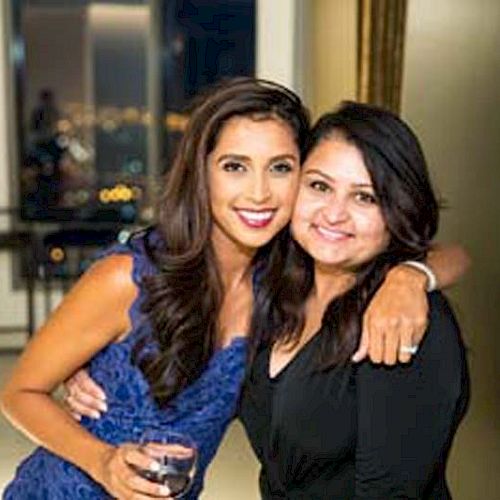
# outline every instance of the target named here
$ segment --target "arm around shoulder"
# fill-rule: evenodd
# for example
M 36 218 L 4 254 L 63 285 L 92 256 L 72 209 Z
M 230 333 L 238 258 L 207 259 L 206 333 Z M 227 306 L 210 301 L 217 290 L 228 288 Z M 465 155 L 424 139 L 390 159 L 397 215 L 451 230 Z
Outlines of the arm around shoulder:
M 425 263 L 431 268 L 435 275 L 437 280 L 437 287 L 443 289 L 456 284 L 467 272 L 471 264 L 471 259 L 464 247 L 458 244 L 434 244 L 429 252 Z

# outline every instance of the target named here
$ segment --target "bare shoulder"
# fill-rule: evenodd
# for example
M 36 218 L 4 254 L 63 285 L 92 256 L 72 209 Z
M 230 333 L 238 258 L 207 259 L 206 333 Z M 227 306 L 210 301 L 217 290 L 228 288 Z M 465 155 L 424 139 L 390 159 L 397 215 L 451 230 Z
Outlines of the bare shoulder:
M 81 323 L 82 330 L 87 332 L 91 330 L 97 333 L 103 329 L 110 334 L 121 336 L 130 328 L 128 312 L 139 292 L 132 278 L 133 258 L 129 255 L 116 254 L 103 258 L 92 265 L 74 285 L 50 319 L 48 323 L 58 322 L 67 323 L 66 319 L 71 318 L 72 323 Z
M 110 295 L 117 299 L 127 300 L 127 296 L 132 301 L 137 292 L 136 287 L 132 279 L 133 259 L 131 255 L 123 254 L 115 254 L 106 257 L 93 264 L 83 275 L 77 282 L 71 291 L 69 295 L 88 292 L 93 294 L 97 291 L 99 295 Z
M 91 281 L 99 283 L 105 286 L 113 288 L 119 293 L 134 293 L 136 288 L 132 278 L 133 262 L 132 256 L 127 254 L 113 254 L 102 259 L 93 264 L 82 277 L 80 281 Z

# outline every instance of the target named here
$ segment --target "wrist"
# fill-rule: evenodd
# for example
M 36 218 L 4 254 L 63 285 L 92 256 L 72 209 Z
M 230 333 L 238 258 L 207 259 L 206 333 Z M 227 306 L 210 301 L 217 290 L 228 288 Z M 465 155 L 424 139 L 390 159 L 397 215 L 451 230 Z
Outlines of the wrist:
M 409 267 L 418 271 L 422 273 L 426 276 L 427 282 L 425 289 L 428 292 L 432 292 L 438 288 L 438 284 L 436 275 L 429 265 L 423 262 L 419 261 L 412 260 L 408 260 L 401 263 L 403 266 Z
M 392 268 L 387 274 L 388 278 L 393 279 L 391 280 L 399 281 L 405 284 L 405 286 L 410 286 L 415 287 L 422 291 L 427 291 L 428 283 L 428 276 L 418 269 L 401 263 Z
M 89 475 L 98 483 L 102 485 L 106 485 L 108 465 L 116 449 L 115 447 L 106 443 L 100 443 L 94 453 L 92 453 L 93 457 L 88 461 L 88 465 L 84 468 Z

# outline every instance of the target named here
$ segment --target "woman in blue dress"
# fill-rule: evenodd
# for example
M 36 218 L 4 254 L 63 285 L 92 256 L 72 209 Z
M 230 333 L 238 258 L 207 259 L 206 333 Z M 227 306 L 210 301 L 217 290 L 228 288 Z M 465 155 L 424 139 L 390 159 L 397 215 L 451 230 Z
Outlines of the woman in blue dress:
M 173 166 L 166 178 L 156 228 L 134 236 L 127 244 L 113 247 L 79 281 L 26 348 L 2 394 L 2 409 L 12 423 L 41 445 L 20 467 L 4 494 L 5 499 L 130 498 L 168 497 L 169 489 L 142 479 L 129 465 L 151 469 L 155 463 L 140 452 L 136 443 L 145 428 L 158 425 L 190 435 L 199 450 L 199 462 L 194 484 L 186 498 L 197 498 L 201 490 L 205 471 L 235 410 L 245 369 L 246 340 L 252 310 L 254 271 L 264 272 L 271 252 L 279 251 L 281 234 L 289 221 L 298 186 L 303 147 L 308 130 L 308 115 L 297 95 L 276 84 L 248 79 L 239 79 L 210 91 L 193 111 Z M 100 420 L 84 417 L 79 424 L 51 397 L 52 390 L 84 364 L 107 395 L 107 410 Z M 380 314 L 391 321 L 402 312 L 398 302 L 388 306 L 404 287 L 412 312 L 416 297 L 422 298 L 414 315 L 421 324 L 426 311 L 421 275 L 405 265 L 390 277 L 378 297 Z M 384 357 L 375 329 L 369 339 L 380 357 Z M 455 279 L 453 265 L 445 264 L 443 282 Z M 414 332 L 414 324 L 401 332 L 418 340 L 423 331 Z M 386 352 L 397 353 L 397 348 L 387 343 Z

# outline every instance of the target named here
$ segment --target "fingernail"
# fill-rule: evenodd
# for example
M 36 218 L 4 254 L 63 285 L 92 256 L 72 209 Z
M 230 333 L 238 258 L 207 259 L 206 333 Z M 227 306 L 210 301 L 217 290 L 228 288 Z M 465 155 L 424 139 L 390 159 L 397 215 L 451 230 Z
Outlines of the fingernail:
M 98 404 L 100 411 L 105 412 L 106 412 L 108 408 L 107 409 L 107 405 L 104 401 L 100 401 Z
M 149 468 L 151 472 L 159 472 L 161 468 L 160 464 L 158 462 L 154 461 L 150 463 Z
M 99 419 L 101 415 L 100 414 L 98 411 L 92 411 L 90 415 L 91 417 L 91 418 L 95 419 Z
M 159 495 L 166 496 L 170 495 L 170 490 L 167 486 L 161 485 L 158 489 Z

